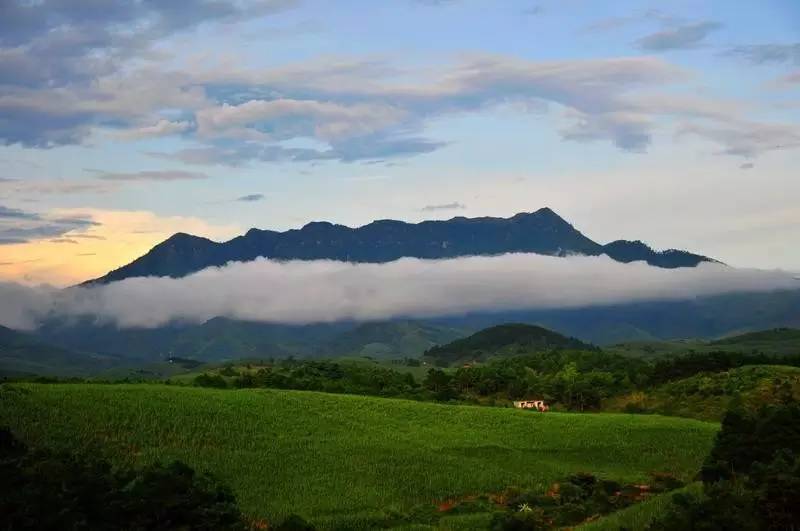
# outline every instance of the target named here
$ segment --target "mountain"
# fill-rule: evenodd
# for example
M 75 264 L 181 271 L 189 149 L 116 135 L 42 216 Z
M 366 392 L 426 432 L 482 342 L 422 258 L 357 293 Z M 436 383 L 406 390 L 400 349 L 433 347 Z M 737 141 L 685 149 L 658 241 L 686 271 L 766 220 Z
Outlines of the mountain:
M 641 241 L 618 240 L 603 246 L 603 253 L 620 262 L 627 263 L 635 261 L 644 261 L 653 266 L 664 268 L 693 267 L 702 262 L 716 262 L 716 261 L 703 256 L 679 250 L 671 249 L 663 251 L 656 251 Z
M 0 326 L 0 376 L 42 375 L 63 376 L 81 376 L 99 372 L 110 367 L 120 364 L 121 360 L 103 356 L 74 351 L 48 344 L 32 335 Z
M 91 319 L 59 321 L 51 320 L 43 324 L 37 331 L 42 340 L 49 343 L 63 345 L 72 349 L 96 352 L 104 355 L 122 357 L 143 364 L 164 360 L 171 357 L 189 358 L 204 361 L 222 361 L 246 358 L 284 358 L 289 356 L 306 357 L 315 357 L 321 346 L 338 335 L 357 326 L 351 322 L 295 325 L 241 321 L 219 317 L 198 325 L 186 324 L 174 324 L 151 329 L 131 328 L 120 328 L 115 325 L 98 323 Z
M 614 344 L 628 341 L 669 340 L 693 338 L 715 339 L 734 334 L 780 327 L 800 328 L 800 289 L 765 292 L 746 292 L 700 297 L 685 300 L 637 302 L 579 308 L 484 313 L 429 320 L 439 325 L 479 329 L 502 323 L 513 322 L 533 323 L 596 344 Z
M 408 357 L 417 358 L 423 352 L 436 345 L 448 343 L 470 333 L 463 329 L 439 326 L 418 321 L 402 320 L 398 321 L 364 323 L 339 335 L 320 347 L 320 353 L 331 357 L 352 355 L 386 359 Z
M 227 242 L 219 242 L 183 233 L 176 234 L 156 246 L 145 255 L 124 266 L 86 284 L 107 283 L 133 277 L 181 277 L 211 266 L 220 266 L 232 261 L 250 261 L 260 257 L 303 260 L 324 259 L 370 263 L 382 263 L 405 257 L 436 259 L 476 255 L 494 255 L 512 252 L 524 252 L 558 256 L 571 254 L 594 255 L 605 254 L 618 261 L 644 260 L 654 266 L 670 268 L 692 266 L 711 259 L 682 251 L 656 252 L 640 242 L 617 241 L 605 247 L 589 239 L 549 208 L 543 208 L 531 213 L 521 213 L 509 218 L 480 217 L 474 218 L 456 217 L 446 221 L 424 221 L 416 224 L 390 220 L 381 220 L 356 228 L 324 222 L 312 222 L 301 228 L 282 232 L 254 229 Z
M 738 293 L 680 301 L 656 301 L 567 309 L 481 313 L 412 321 L 402 320 L 367 323 L 348 322 L 293 325 L 239 321 L 218 317 L 200 325 L 178 324 L 152 329 L 126 329 L 88 319 L 45 322 L 36 332 L 36 341 L 74 352 L 93 352 L 128 365 L 153 363 L 173 356 L 215 362 L 245 358 L 332 357 L 351 355 L 369 355 L 377 357 L 421 356 L 434 343 L 442 344 L 475 331 L 505 323 L 530 323 L 591 343 L 604 345 L 632 341 L 656 341 L 692 338 L 715 340 L 732 334 L 783 327 L 800 328 L 800 290 L 784 290 L 766 293 Z M 788 353 L 798 345 L 787 331 L 783 342 L 775 342 L 768 350 L 763 337 L 749 341 L 739 340 L 736 350 L 772 352 L 777 344 Z M 676 343 L 675 348 L 681 352 L 698 346 L 694 344 Z M 732 344 L 725 346 L 702 343 L 712 349 L 733 350 Z
M 258 358 L 285 358 L 291 356 L 302 358 L 333 357 L 356 355 L 386 358 L 417 357 L 433 345 L 445 343 L 466 335 L 475 329 L 464 329 L 408 320 L 362 323 L 347 322 L 294 325 L 241 321 L 224 318 L 215 318 L 199 325 L 178 324 L 151 329 L 123 329 L 107 324 L 98 324 L 92 321 L 48 322 L 37 331 L 42 341 L 63 345 L 76 350 L 99 352 L 106 356 L 120 357 L 139 364 L 146 364 L 165 360 L 172 357 L 186 358 L 207 362 L 214 362 Z
M 517 323 L 500 325 L 488 328 L 469 336 L 444 345 L 434 346 L 425 352 L 425 357 L 432 360 L 438 365 L 449 365 L 456 362 L 471 361 L 482 361 L 498 355 L 514 355 L 534 350 L 570 349 L 577 350 L 596 350 L 596 347 L 539 326 Z

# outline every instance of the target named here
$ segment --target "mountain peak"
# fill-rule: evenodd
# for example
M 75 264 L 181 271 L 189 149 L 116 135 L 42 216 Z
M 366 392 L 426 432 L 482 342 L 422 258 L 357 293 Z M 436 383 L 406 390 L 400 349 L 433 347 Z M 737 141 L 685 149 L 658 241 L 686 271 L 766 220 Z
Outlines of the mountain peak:
M 157 246 L 177 245 L 181 245 L 190 244 L 197 242 L 209 242 L 214 243 L 213 241 L 207 238 L 186 233 L 182 232 L 177 232 L 159 244 Z
M 312 221 L 301 228 L 280 232 L 252 228 L 244 235 L 222 243 L 184 233 L 177 233 L 154 247 L 150 252 L 131 263 L 89 283 L 103 283 L 139 276 L 158 276 L 181 277 L 208 267 L 253 260 L 260 257 L 279 259 L 311 260 L 322 259 L 368 263 L 384 263 L 404 257 L 435 259 L 482 255 L 495 255 L 514 252 L 561 256 L 572 254 L 593 255 L 606 254 L 615 259 L 624 262 L 643 260 L 660 267 L 679 267 L 694 266 L 708 258 L 683 252 L 656 253 L 641 242 L 618 241 L 602 246 L 588 238 L 547 206 L 535 211 L 517 214 L 510 218 L 481 217 L 477 218 L 456 217 L 445 221 L 426 221 L 415 223 L 384 219 L 359 227 L 353 228 L 324 221 Z

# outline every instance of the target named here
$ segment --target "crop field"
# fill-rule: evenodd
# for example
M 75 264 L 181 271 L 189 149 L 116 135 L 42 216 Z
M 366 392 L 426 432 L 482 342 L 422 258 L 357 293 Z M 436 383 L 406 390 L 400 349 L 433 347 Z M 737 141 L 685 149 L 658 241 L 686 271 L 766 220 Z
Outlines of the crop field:
M 209 471 L 233 488 L 243 509 L 249 516 L 274 520 L 296 512 L 324 528 L 345 527 L 371 527 L 391 515 L 453 497 L 496 492 L 510 486 L 541 490 L 570 473 L 582 471 L 621 481 L 646 481 L 649 471 L 671 472 L 689 481 L 707 453 L 719 425 L 700 421 L 651 415 L 535 413 L 510 409 L 447 405 L 346 395 L 261 389 L 221 390 L 151 384 L 6 384 L 0 387 L 0 425 L 7 425 L 29 445 L 105 454 L 117 462 L 124 460 L 140 463 L 179 459 L 200 470 Z

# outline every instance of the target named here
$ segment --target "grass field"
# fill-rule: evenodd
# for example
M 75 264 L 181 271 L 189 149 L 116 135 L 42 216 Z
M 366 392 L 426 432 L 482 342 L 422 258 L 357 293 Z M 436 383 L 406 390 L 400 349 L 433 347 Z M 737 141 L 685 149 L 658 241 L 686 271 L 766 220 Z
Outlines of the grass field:
M 132 460 L 139 463 L 180 459 L 199 469 L 212 472 L 234 489 L 246 514 L 272 520 L 297 512 L 325 528 L 373 527 L 395 511 L 405 513 L 414 507 L 451 497 L 500 491 L 507 486 L 543 489 L 571 472 L 584 471 L 623 481 L 645 480 L 649 471 L 672 472 L 689 481 L 707 453 L 718 425 L 688 419 L 614 414 L 540 414 L 510 409 L 443 405 L 410 401 L 292 391 L 262 390 L 219 390 L 149 384 L 104 385 L 100 384 L 4 384 L 0 390 L 0 425 L 8 425 L 28 444 L 108 454 L 113 460 Z

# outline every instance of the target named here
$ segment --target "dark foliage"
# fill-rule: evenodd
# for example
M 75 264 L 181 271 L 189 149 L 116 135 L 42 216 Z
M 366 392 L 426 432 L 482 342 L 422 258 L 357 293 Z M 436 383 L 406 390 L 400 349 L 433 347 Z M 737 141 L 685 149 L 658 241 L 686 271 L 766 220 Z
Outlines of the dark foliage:
M 293 389 L 379 396 L 417 398 L 420 387 L 411 374 L 377 366 L 323 361 L 303 361 L 285 360 L 270 367 L 241 373 L 233 379 L 234 387 L 241 388 L 262 387 L 284 389 Z
M 704 372 L 720 372 L 739 367 L 751 365 L 767 365 L 771 364 L 793 366 L 800 366 L 800 356 L 792 356 L 778 357 L 757 353 L 749 354 L 721 351 L 706 353 L 693 352 L 680 356 L 657 360 L 654 365 L 652 373 L 652 384 L 658 384 L 685 378 Z
M 704 487 L 703 495 L 676 495 L 671 509 L 649 526 L 653 531 L 714 530 L 795 530 L 800 528 L 800 404 L 792 402 L 767 406 L 754 413 L 735 408 L 726 415 L 714 446 L 701 471 Z
M 289 359 L 255 370 L 239 370 L 227 369 L 226 374 L 238 374 L 228 380 L 220 374 L 202 374 L 195 378 L 194 385 L 211 387 L 262 388 L 293 389 L 427 400 L 492 403 L 496 401 L 507 405 L 510 400 L 533 397 L 541 397 L 566 409 L 581 410 L 598 408 L 604 398 L 633 389 L 641 381 L 646 381 L 648 369 L 646 362 L 599 351 L 557 350 L 531 353 L 527 355 L 496 359 L 484 365 L 463 367 L 454 371 L 431 368 L 421 384 L 409 373 L 375 365 L 326 361 L 300 361 Z
M 491 528 L 495 531 L 524 531 L 570 527 L 581 523 L 591 518 L 617 511 L 638 502 L 653 494 L 665 492 L 682 486 L 681 482 L 671 476 L 661 475 L 655 476 L 651 485 L 622 484 L 615 481 L 601 479 L 591 474 L 581 473 L 569 476 L 564 482 L 553 485 L 546 494 L 508 492 L 505 504 L 506 510 L 495 515 Z
M 44 451 L 30 451 L 6 429 L 0 427 L 0 512 L 4 529 L 96 529 L 157 530 L 161 529 L 242 530 L 246 528 L 232 492 L 206 475 L 198 474 L 185 464 L 177 462 L 167 465 L 151 465 L 139 470 L 116 470 L 103 460 L 86 460 L 70 455 Z
M 228 387 L 227 381 L 220 375 L 215 375 L 204 373 L 194 378 L 194 385 L 202 387 L 223 388 Z
M 568 349 L 579 350 L 598 350 L 596 347 L 538 326 L 512 323 L 490 327 L 465 338 L 459 339 L 447 344 L 433 347 L 426 351 L 424 356 L 433 360 L 438 364 L 449 365 L 458 361 L 481 361 L 496 355 L 513 355 L 538 350 Z
M 800 456 L 800 404 L 796 403 L 769 405 L 754 413 L 747 412 L 739 408 L 735 408 L 728 412 L 724 418 L 714 446 L 701 471 L 701 476 L 704 482 L 709 483 L 725 480 L 734 479 L 737 475 L 748 474 L 755 463 L 769 463 L 780 450 L 788 450 Z

